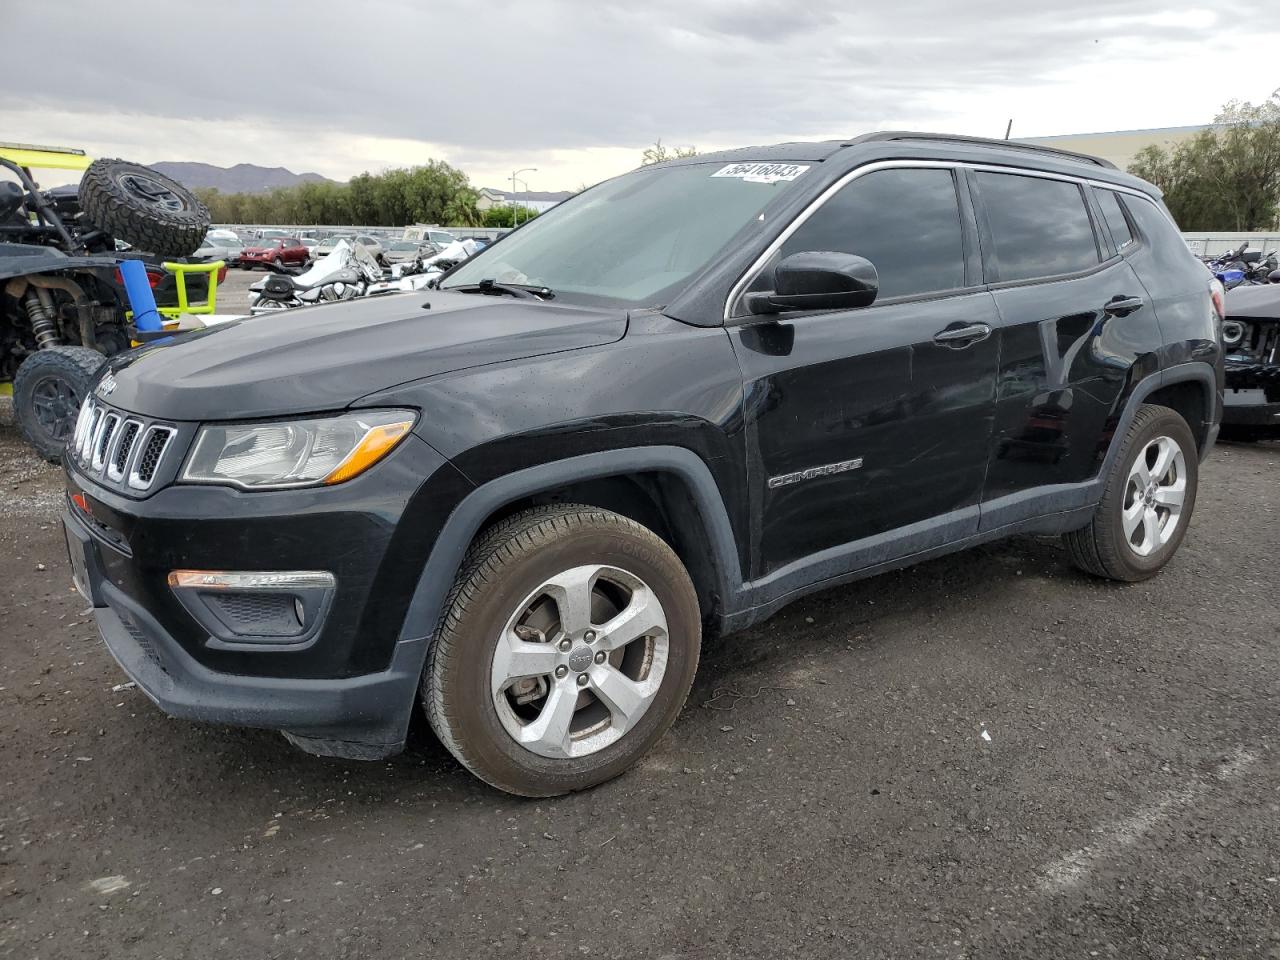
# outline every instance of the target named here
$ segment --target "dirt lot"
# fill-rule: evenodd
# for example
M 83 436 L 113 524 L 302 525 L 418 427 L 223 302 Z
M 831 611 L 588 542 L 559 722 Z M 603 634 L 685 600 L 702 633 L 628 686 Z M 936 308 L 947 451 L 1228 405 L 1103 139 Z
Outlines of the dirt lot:
M 1280 806 L 1277 545 L 1280 541 L 1280 445 L 1221 446 L 1205 469 L 1194 527 L 1176 562 L 1153 582 L 1121 588 L 1074 573 L 1053 541 L 1026 539 L 929 564 L 798 603 L 764 626 L 708 648 L 692 700 L 669 736 L 639 769 L 592 792 L 557 801 L 523 802 L 490 791 L 465 773 L 424 733 L 407 756 L 369 765 L 304 757 L 274 733 L 207 727 L 166 719 L 122 675 L 98 641 L 70 585 L 59 528 L 59 474 L 27 454 L 0 402 L 0 958 L 530 957 L 856 957 L 1089 958 L 1280 957 Z

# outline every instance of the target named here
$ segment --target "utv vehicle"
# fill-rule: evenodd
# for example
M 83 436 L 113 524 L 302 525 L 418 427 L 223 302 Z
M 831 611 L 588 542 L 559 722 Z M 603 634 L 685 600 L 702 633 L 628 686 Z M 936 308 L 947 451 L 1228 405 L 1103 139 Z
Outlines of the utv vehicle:
M 185 257 L 199 248 L 209 224 L 209 212 L 191 192 L 171 179 L 147 167 L 117 159 L 91 160 L 81 150 L 0 143 L 0 166 L 17 178 L 0 180 L 0 390 L 12 391 L 14 416 L 25 437 L 45 459 L 58 460 L 90 384 L 104 358 L 130 348 L 133 339 L 127 320 L 128 305 L 117 268 L 119 258 Z M 80 184 L 41 191 L 30 174 L 33 167 L 85 171 Z M 155 284 L 173 283 L 156 264 L 148 272 Z M 117 240 L 134 248 L 128 253 L 117 252 Z M 156 289 L 158 302 L 167 302 L 164 289 Z

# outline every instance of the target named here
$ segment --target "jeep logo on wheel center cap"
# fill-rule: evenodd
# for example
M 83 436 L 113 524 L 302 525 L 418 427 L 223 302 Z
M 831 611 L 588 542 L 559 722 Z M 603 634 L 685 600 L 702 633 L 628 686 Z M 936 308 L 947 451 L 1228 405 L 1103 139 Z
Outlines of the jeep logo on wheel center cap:
M 591 650 L 584 646 L 579 646 L 569 655 L 568 664 L 574 671 L 580 673 L 586 671 L 590 667 L 593 662 L 593 654 Z

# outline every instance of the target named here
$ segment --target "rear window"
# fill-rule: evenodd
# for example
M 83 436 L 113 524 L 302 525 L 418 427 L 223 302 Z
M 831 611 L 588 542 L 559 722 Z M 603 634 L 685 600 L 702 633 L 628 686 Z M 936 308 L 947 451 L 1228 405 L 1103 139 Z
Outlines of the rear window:
M 1013 281 L 1055 276 L 1083 271 L 1096 266 L 1100 260 L 1095 237 L 1081 188 L 1075 183 L 1029 176 L 982 172 L 977 175 L 982 200 L 993 236 L 999 281 Z
M 1099 189 L 1094 191 L 1097 197 L 1114 244 L 1117 250 L 1123 249 L 1134 240 L 1133 236 L 1116 193 L 1109 190 Z

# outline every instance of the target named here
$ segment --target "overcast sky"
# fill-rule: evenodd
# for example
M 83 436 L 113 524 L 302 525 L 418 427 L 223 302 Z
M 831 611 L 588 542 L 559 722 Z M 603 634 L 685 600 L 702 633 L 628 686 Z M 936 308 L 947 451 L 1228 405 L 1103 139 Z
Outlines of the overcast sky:
M 911 2 L 704 0 L 430 0 L 308 0 L 298 3 L 97 1 L 6 5 L 5 94 L 0 101 L 0 139 L 84 147 L 95 156 L 281 166 L 344 180 L 355 173 L 442 159 L 467 171 L 475 185 L 501 187 L 515 167 L 538 167 L 522 177 L 533 190 L 572 189 L 626 171 L 653 140 L 708 149 L 794 139 L 828 139 L 876 129 L 905 128 L 1001 137 L 1010 116 L 1018 137 L 1203 123 L 1230 97 L 1263 100 L 1280 84 L 1280 18 L 1261 13 L 1267 5 L 1209 5 L 1151 0 L 915 0 Z

